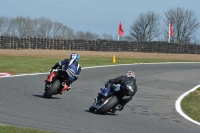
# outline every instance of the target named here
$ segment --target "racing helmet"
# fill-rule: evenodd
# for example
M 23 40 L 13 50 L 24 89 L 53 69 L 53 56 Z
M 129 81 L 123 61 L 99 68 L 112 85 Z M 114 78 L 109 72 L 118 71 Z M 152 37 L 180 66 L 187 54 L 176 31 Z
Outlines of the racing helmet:
M 70 59 L 74 59 L 78 61 L 79 61 L 80 58 L 78 54 L 77 53 L 73 53 L 70 55 Z
M 128 72 L 124 75 L 127 77 L 135 77 L 135 73 L 132 71 L 126 71 Z

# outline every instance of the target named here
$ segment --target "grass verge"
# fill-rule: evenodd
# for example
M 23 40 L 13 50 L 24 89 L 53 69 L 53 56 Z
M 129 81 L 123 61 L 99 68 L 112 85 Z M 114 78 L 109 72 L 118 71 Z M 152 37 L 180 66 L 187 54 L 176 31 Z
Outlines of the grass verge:
M 58 58 L 36 57 L 30 57 L 18 56 L 20 57 L 14 56 L 0 56 L 0 72 L 12 72 L 13 74 L 28 73 L 47 72 L 48 72 L 55 63 L 62 60 L 64 59 Z M 165 59 L 166 60 L 160 59 L 146 59 L 128 58 L 117 58 L 116 63 L 112 63 L 112 59 L 108 58 L 104 58 L 88 57 L 82 57 L 80 63 L 82 67 L 95 66 L 107 65 L 120 64 L 142 63 L 146 63 L 165 62 L 188 62 L 188 60 L 183 60 Z
M 55 132 L 50 132 L 36 129 L 22 128 L 17 127 L 13 126 L 0 126 L 0 133 L 57 133 Z
M 200 114 L 199 116 L 200 110 L 200 88 L 198 88 L 198 89 L 194 91 L 189 93 L 190 94 L 183 98 L 183 99 L 181 103 L 181 108 L 182 108 L 184 113 L 186 114 L 191 118 L 196 121 L 200 122 Z

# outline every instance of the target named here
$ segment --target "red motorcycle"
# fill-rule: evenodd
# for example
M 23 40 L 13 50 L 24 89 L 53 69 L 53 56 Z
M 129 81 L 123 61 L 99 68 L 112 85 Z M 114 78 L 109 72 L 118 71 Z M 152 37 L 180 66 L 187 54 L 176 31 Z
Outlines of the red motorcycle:
M 45 91 L 43 95 L 44 98 L 51 98 L 53 94 L 54 95 L 60 94 L 64 93 L 62 92 L 66 90 L 68 91 L 69 89 L 68 84 L 68 80 L 65 79 L 68 79 L 68 75 L 66 71 L 63 69 L 53 69 L 50 73 L 45 81 Z

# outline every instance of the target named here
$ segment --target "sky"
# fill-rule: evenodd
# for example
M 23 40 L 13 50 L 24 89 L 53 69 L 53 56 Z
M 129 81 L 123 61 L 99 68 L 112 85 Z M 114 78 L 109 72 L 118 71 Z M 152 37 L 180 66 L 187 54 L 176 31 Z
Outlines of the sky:
M 122 22 L 125 34 L 125 35 L 129 35 L 130 26 L 137 17 L 142 13 L 146 13 L 152 11 L 157 13 L 164 18 L 164 13 L 168 11 L 171 8 L 175 8 L 179 7 L 187 10 L 191 10 L 195 12 L 199 22 L 200 22 L 200 0 L 136 0 L 76 0 L 0 0 L 0 16 L 10 17 L 12 18 L 20 16 L 33 18 L 31 19 L 42 17 L 46 17 L 50 19 L 54 22 L 55 21 L 60 22 L 76 31 L 85 31 L 83 32 L 89 31 L 101 35 L 104 33 L 113 35 L 113 36 L 117 35 L 118 27 L 120 21 Z M 198 38 L 200 41 L 200 27 L 197 32 Z

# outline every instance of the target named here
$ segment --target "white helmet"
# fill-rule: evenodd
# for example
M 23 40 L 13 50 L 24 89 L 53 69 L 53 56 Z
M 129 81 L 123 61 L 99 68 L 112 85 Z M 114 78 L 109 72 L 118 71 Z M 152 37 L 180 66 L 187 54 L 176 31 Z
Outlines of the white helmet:
M 135 73 L 132 71 L 126 71 L 128 72 L 124 75 L 127 77 L 135 77 Z

